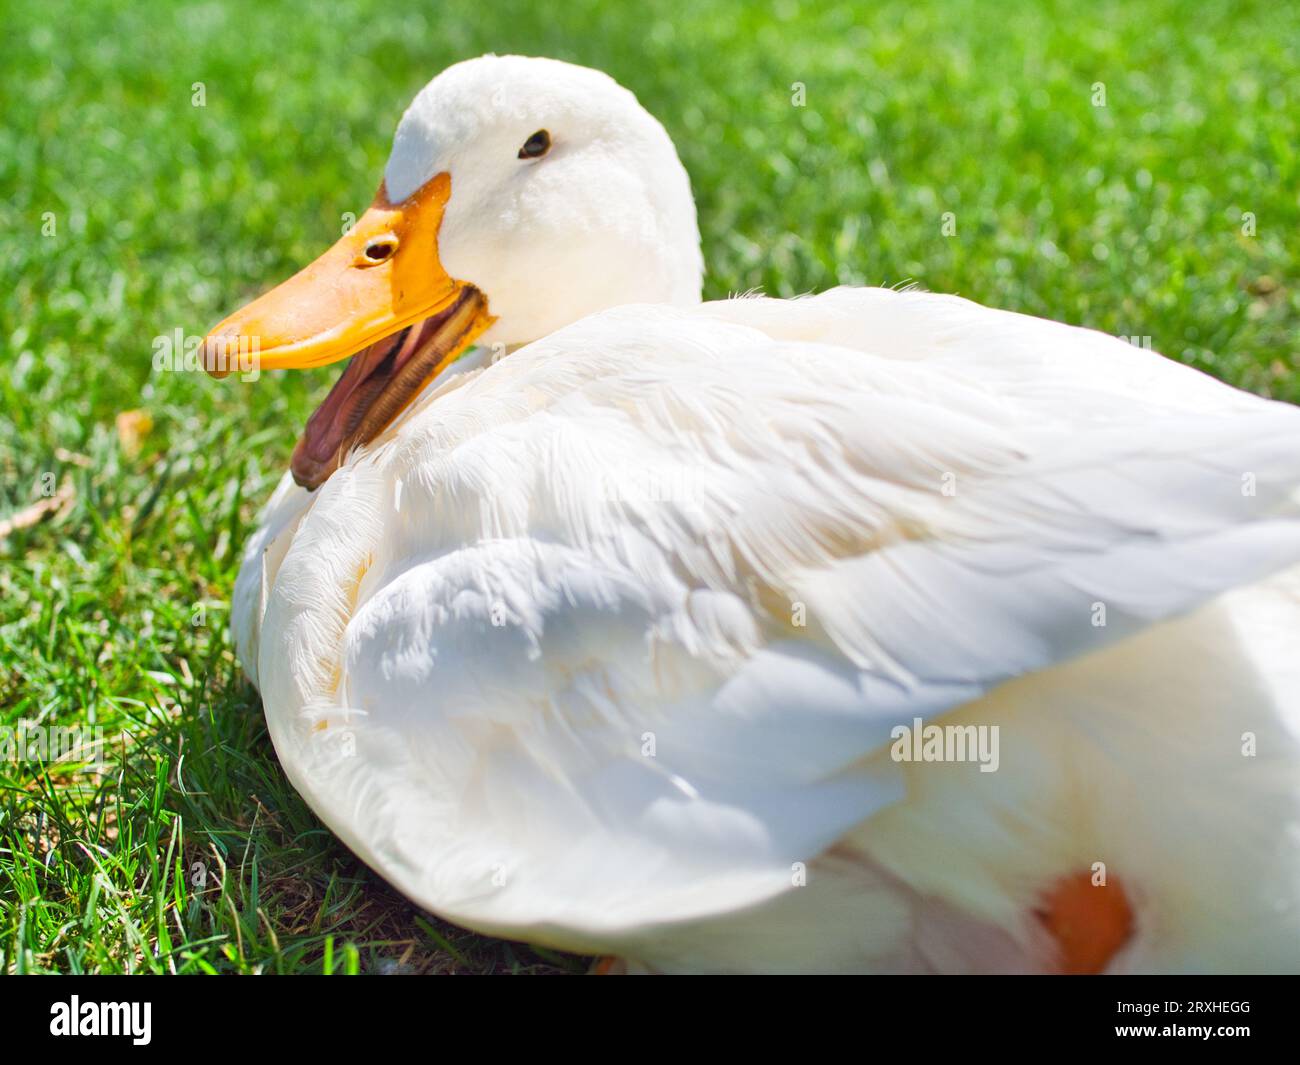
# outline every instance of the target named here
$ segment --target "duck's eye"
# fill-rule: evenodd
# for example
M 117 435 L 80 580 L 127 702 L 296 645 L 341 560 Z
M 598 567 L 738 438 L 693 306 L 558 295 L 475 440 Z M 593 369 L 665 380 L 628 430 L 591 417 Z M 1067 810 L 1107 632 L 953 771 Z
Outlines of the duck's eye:
M 547 130 L 543 129 L 532 134 L 518 152 L 518 158 L 523 159 L 539 158 L 547 153 L 551 146 L 551 137 Z
M 363 253 L 363 261 L 367 264 L 372 265 L 381 263 L 390 258 L 397 248 L 397 241 L 395 237 L 387 236 L 370 241 L 366 246 Z

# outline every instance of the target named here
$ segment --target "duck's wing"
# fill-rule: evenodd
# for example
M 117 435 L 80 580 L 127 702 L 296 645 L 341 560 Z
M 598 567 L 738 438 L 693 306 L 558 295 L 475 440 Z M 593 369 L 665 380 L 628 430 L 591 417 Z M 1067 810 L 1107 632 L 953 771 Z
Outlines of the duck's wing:
M 899 775 L 885 752 L 892 727 L 966 703 L 1008 678 L 1077 656 L 1300 559 L 1300 411 L 1240 394 L 1190 370 L 1097 334 L 918 293 L 842 290 L 795 302 L 744 300 L 692 309 L 626 308 L 593 317 L 438 391 L 394 434 L 326 483 L 270 582 L 259 663 L 271 730 L 288 771 L 330 827 L 397 886 L 428 907 L 475 927 L 596 948 L 631 928 L 740 908 L 792 887 L 804 866 L 848 829 L 899 797 Z

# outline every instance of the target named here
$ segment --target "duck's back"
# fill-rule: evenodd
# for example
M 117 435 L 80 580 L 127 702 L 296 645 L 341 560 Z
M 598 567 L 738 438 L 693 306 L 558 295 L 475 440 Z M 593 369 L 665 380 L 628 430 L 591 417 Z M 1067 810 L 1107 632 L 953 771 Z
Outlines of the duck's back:
M 418 902 L 479 929 L 681 967 L 957 969 L 1051 965 L 1033 916 L 1036 897 L 1058 877 L 1101 864 L 1122 868 L 1140 923 L 1128 961 L 1137 966 L 1284 965 L 1291 955 L 1259 931 L 1264 906 L 1286 906 L 1295 932 L 1296 843 L 1277 838 L 1295 822 L 1297 726 L 1284 646 L 1300 613 L 1277 575 L 1300 560 L 1300 410 L 1263 401 L 1111 337 L 922 293 L 843 289 L 797 301 L 745 299 L 681 309 L 630 306 L 589 318 L 498 361 L 444 375 L 394 426 L 311 496 L 285 483 L 249 547 L 233 607 L 241 656 L 263 693 L 272 734 L 286 769 L 322 818 L 369 863 Z M 899 762 L 890 756 L 893 729 L 919 720 L 999 728 L 998 765 Z M 1209 953 L 1209 920 L 1249 876 L 1255 884 L 1245 943 Z M 1217 878 L 1201 870 L 1194 852 L 1247 815 L 1258 828 L 1226 844 L 1240 868 Z M 1243 732 L 1256 735 L 1256 756 L 1242 756 Z

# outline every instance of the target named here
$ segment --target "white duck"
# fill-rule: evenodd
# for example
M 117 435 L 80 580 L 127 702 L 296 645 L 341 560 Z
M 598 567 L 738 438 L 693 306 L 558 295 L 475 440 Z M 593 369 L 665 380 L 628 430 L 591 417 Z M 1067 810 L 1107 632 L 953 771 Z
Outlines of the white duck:
M 1236 391 L 1188 368 L 1101 334 L 925 293 L 846 288 L 792 302 L 750 297 L 700 305 L 701 257 L 689 181 L 663 128 L 607 75 L 551 60 L 490 56 L 452 66 L 423 89 L 402 119 L 375 205 L 321 260 L 217 327 L 204 349 L 215 371 L 229 341 L 257 339 L 263 368 L 321 365 L 359 352 L 312 420 L 245 556 L 232 603 L 235 634 L 285 770 L 315 811 L 366 862 L 422 907 L 486 933 L 610 956 L 649 970 L 1095 971 L 1300 969 L 1300 411 Z M 925 761 L 913 721 L 988 728 L 961 761 Z

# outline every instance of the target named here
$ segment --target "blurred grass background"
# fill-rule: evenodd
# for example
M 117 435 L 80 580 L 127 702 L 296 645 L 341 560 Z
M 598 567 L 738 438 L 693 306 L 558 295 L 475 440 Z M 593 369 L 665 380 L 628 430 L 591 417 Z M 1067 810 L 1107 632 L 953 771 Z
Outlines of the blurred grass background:
M 347 0 L 327 5 L 233 0 L 186 4 L 47 1 L 8 9 L 0 58 L 0 521 L 24 512 L 57 485 L 51 518 L 0 541 L 0 726 L 95 724 L 110 738 L 109 772 L 13 760 L 0 764 L 0 966 L 11 971 L 527 971 L 581 969 L 581 962 L 475 936 L 416 912 L 333 840 L 286 784 L 230 645 L 227 606 L 241 544 L 333 371 L 267 376 L 254 385 L 152 370 L 153 338 L 179 329 L 197 333 L 319 253 L 374 194 L 397 118 L 415 92 L 445 64 L 489 51 L 548 55 L 603 68 L 636 92 L 671 132 L 694 182 L 712 299 L 757 287 L 782 297 L 839 284 L 916 283 L 1000 306 L 1129 335 L 1244 388 L 1298 402 L 1300 330 L 1300 7 L 1249 2 L 937 3 L 897 0 L 861 5 L 686 3 L 671 6 Z

